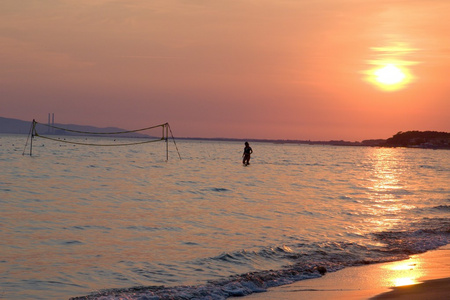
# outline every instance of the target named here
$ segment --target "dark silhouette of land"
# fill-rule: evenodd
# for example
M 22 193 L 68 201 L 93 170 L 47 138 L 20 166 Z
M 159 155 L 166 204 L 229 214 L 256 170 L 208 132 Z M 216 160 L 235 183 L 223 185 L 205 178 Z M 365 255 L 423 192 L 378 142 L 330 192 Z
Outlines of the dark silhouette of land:
M 446 132 L 426 131 L 409 131 L 405 132 L 400 132 L 396 134 L 392 137 L 386 140 L 383 146 L 394 147 L 408 147 L 431 148 L 441 148 L 450 149 L 450 133 Z
M 268 142 L 275 143 L 291 143 L 315 145 L 353 146 L 391 147 L 404 147 L 419 148 L 442 149 L 450 149 L 450 133 L 446 132 L 428 131 L 408 131 L 406 132 L 400 132 L 387 139 L 380 139 L 364 140 L 360 142 L 353 142 L 341 140 L 320 141 L 302 140 L 284 140 L 262 139 L 245 139 L 219 138 L 177 137 L 177 139 L 197 140 L 230 141 Z M 31 121 L 26 121 L 15 119 L 0 117 L 0 134 L 29 134 L 31 127 Z M 55 124 L 55 126 L 72 130 L 95 132 L 109 132 L 126 131 L 123 129 L 114 127 L 100 128 L 92 126 L 88 126 L 69 124 Z M 61 130 L 57 130 L 50 133 L 60 135 L 70 135 L 71 133 Z M 138 137 L 148 137 L 147 135 L 141 134 L 134 134 Z

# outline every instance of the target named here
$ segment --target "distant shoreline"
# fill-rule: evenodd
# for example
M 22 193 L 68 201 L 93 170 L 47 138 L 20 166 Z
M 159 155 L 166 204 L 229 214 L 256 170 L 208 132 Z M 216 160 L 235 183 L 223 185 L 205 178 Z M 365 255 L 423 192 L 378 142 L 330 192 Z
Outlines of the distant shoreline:
M 191 137 L 176 137 L 176 139 L 183 140 L 225 141 L 230 141 L 241 142 L 245 141 L 254 142 L 262 142 L 284 144 L 330 145 L 331 146 L 355 146 L 378 147 L 397 147 L 427 149 L 443 149 L 450 150 L 450 133 L 446 132 L 428 131 L 408 131 L 406 132 L 400 132 L 387 139 L 373 139 L 353 142 L 349 141 L 339 140 L 320 141 L 304 140 L 276 139 L 253 139 L 231 138 L 213 138 Z M 15 119 L 0 117 L 0 134 L 29 134 L 31 122 Z M 115 128 L 102 128 L 91 126 L 86 126 L 70 124 L 54 124 L 61 127 L 74 128 L 81 128 L 86 131 L 99 132 L 107 130 L 121 131 L 125 129 Z M 137 137 L 144 137 L 144 135 Z
M 359 142 L 353 142 L 341 140 L 320 141 L 302 140 L 284 140 L 262 139 L 251 139 L 229 138 L 209 138 L 177 137 L 177 139 L 182 140 L 194 140 L 217 141 L 221 141 L 242 142 L 246 141 L 251 142 L 263 142 L 279 144 L 294 144 L 317 145 L 340 146 L 369 147 L 373 147 L 394 148 L 400 147 L 404 148 L 427 149 L 443 149 L 450 150 L 450 146 L 448 143 L 443 145 L 439 144 L 434 144 L 430 142 L 426 142 L 422 144 L 409 144 L 403 145 L 391 144 L 387 143 L 388 139 L 366 140 Z
M 450 150 L 450 146 L 442 146 L 429 144 L 423 145 L 386 145 L 386 140 L 377 140 L 378 142 L 371 142 L 373 141 L 365 142 L 353 142 L 341 140 L 339 141 L 330 140 L 332 141 L 321 141 L 299 140 L 284 140 L 262 139 L 251 139 L 229 138 L 212 138 L 190 137 L 175 137 L 176 140 L 208 141 L 214 142 L 214 141 L 218 142 L 222 141 L 227 142 L 244 142 L 246 141 L 251 142 L 262 143 L 285 144 L 312 145 L 312 146 L 316 145 L 331 146 L 358 147 L 368 147 L 391 148 L 400 148 L 421 149 L 444 150 Z M 23 133 L 10 133 L 0 132 L 0 135 L 27 135 Z M 143 138 L 141 137 L 135 137 L 138 138 Z

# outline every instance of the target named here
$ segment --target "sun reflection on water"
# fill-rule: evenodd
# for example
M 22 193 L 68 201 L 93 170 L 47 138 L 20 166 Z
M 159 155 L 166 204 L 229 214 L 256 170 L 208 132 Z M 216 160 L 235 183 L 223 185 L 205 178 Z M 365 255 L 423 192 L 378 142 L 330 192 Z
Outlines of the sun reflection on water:
M 369 167 L 367 171 L 367 175 L 368 183 L 366 187 L 368 191 L 367 195 L 368 199 L 366 209 L 373 217 L 370 221 L 373 225 L 381 231 L 389 228 L 401 221 L 398 216 L 401 211 L 412 208 L 404 203 L 404 196 L 409 194 L 408 188 L 402 179 L 405 170 L 402 163 L 404 159 L 402 153 L 396 149 L 374 148 L 370 153 L 368 159 L 369 163 Z
M 393 149 L 375 149 L 371 154 L 370 158 L 373 163 L 373 167 L 368 171 L 370 172 L 369 177 L 372 184 L 368 188 L 373 192 L 371 195 L 371 199 L 379 203 L 392 200 L 395 200 L 396 192 L 403 188 L 400 182 L 399 177 L 403 171 L 400 166 L 401 154 Z

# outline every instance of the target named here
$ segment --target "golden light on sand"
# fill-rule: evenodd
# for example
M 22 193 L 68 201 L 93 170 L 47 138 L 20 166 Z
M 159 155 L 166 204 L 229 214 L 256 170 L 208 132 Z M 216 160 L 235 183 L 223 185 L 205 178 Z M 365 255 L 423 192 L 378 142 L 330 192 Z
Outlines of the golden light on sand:
M 389 280 L 390 284 L 395 287 L 411 285 L 417 284 L 419 283 L 418 279 L 423 275 L 423 271 L 419 264 L 421 264 L 420 260 L 412 256 L 410 259 L 402 261 L 394 262 L 387 265 L 387 268 L 393 272 L 390 273 Z
M 406 277 L 402 278 L 395 278 L 393 281 L 393 286 L 397 287 L 402 286 L 404 286 L 418 284 L 418 282 L 412 278 Z

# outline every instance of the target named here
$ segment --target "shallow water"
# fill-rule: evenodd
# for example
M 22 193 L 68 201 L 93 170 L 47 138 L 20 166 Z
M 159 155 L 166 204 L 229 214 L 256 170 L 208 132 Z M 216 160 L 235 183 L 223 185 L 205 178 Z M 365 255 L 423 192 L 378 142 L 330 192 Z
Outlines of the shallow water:
M 250 143 L 254 151 L 250 166 L 244 167 L 241 162 L 243 142 L 176 141 L 183 160 L 179 160 L 174 144 L 169 145 L 169 161 L 165 162 L 165 146 L 164 142 L 128 147 L 92 147 L 62 144 L 37 138 L 33 145 L 33 156 L 22 155 L 27 136 L 0 136 L 0 203 L 1 271 L 0 298 L 15 299 L 65 299 L 105 289 L 138 286 L 166 286 L 165 292 L 174 295 L 182 285 L 193 285 L 184 294 L 195 294 L 199 287 L 207 286 L 211 295 L 218 299 L 231 295 L 222 286 L 231 284 L 240 285 L 242 295 L 259 289 L 241 285 L 244 280 L 262 283 L 262 288 L 320 275 L 313 270 L 318 264 L 332 270 L 362 263 L 399 259 L 408 254 L 422 252 L 448 243 L 450 225 L 450 152 L 443 150 L 317 146 L 288 144 Z M 261 277 L 271 270 L 270 277 Z M 293 267 L 297 273 L 291 276 Z

